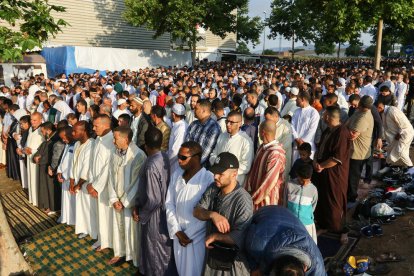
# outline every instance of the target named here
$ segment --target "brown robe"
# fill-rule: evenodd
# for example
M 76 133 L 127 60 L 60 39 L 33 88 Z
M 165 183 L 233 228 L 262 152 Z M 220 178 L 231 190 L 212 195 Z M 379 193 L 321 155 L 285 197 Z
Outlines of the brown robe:
M 346 126 L 341 125 L 332 129 L 328 128 L 323 132 L 318 150 L 315 155 L 315 159 L 320 163 L 330 158 L 334 158 L 338 163 L 334 167 L 326 169 L 319 173 L 314 172 L 313 181 L 318 190 L 318 203 L 315 212 L 315 217 L 316 223 L 321 229 L 325 229 L 336 232 L 342 232 L 345 218 L 346 216 L 347 194 L 349 168 L 350 152 L 352 143 L 349 137 L 349 132 Z

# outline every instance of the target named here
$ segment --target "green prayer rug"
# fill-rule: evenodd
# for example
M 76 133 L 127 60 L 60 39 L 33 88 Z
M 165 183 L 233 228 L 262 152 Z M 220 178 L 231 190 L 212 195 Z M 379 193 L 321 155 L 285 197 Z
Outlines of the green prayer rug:
M 107 261 L 113 257 L 113 251 L 107 248 L 101 252 L 96 252 L 90 247 L 96 242 L 89 237 L 80 240 L 75 233 L 74 227 L 63 224 L 57 226 L 34 236 L 32 241 L 25 244 L 21 245 L 21 250 L 25 255 L 26 259 L 37 275 L 134 275 L 137 271 L 132 262 L 125 262 L 121 265 L 117 267 L 108 265 Z

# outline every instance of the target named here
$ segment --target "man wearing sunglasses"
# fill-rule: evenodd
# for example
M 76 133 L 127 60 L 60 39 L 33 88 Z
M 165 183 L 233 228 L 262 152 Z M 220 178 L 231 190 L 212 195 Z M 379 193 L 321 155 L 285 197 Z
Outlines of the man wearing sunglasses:
M 172 175 L 166 198 L 166 210 L 169 235 L 173 242 L 173 246 L 176 265 L 179 275 L 201 275 L 203 267 L 203 263 L 205 252 L 204 240 L 205 236 L 205 222 L 201 221 L 194 217 L 192 213 L 195 206 L 198 202 L 206 189 L 214 180 L 213 174 L 201 166 L 201 157 L 202 149 L 200 145 L 193 141 L 189 141 L 182 144 L 179 150 L 178 157 L 178 161 L 179 167 L 176 171 L 172 171 Z

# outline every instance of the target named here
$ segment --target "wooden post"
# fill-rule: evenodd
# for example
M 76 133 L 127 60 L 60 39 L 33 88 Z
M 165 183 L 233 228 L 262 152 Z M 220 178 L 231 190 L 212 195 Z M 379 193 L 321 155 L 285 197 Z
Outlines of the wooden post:
M 383 26 L 383 20 L 381 17 L 378 22 L 377 31 L 376 49 L 375 52 L 375 59 L 374 61 L 375 69 L 378 70 L 380 69 L 381 55 L 382 38 Z

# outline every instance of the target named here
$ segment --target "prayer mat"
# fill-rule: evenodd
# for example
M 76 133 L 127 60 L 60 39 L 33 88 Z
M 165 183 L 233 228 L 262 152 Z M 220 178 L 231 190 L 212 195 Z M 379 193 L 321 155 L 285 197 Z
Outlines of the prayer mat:
M 57 225 L 56 221 L 59 215 L 58 213 L 52 216 L 49 216 L 38 208 L 30 203 L 27 198 L 27 195 L 24 190 L 18 190 L 13 192 L 5 194 L 1 194 L 0 198 L 2 202 L 5 214 L 13 235 L 17 243 L 19 243 L 23 240 L 31 237 L 48 229 Z
M 348 243 L 344 245 L 341 244 L 340 239 L 340 234 L 330 233 L 325 233 L 318 236 L 318 247 L 323 257 L 325 262 L 325 266 L 328 267 L 330 262 L 341 262 L 345 260 L 349 253 L 352 249 L 358 242 L 359 238 L 348 236 Z
M 21 250 L 24 254 L 26 259 L 35 272 L 35 275 L 129 275 L 134 275 L 138 270 L 129 262 L 125 262 L 121 265 L 117 267 L 110 266 L 106 262 L 113 257 L 113 250 L 106 249 L 101 252 L 96 252 L 90 247 L 96 242 L 89 237 L 79 239 L 75 233 L 74 227 L 65 224 L 61 224 L 33 237 L 33 240 L 20 246 Z

